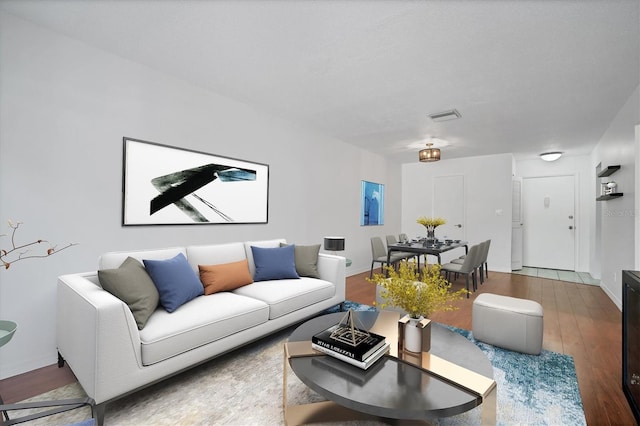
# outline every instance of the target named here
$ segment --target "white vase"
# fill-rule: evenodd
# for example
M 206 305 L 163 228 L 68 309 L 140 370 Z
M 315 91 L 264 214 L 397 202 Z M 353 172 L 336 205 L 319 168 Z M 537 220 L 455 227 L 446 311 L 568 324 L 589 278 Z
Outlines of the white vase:
M 410 318 L 408 322 L 404 326 L 404 348 L 408 351 L 417 353 L 422 351 L 422 330 L 418 324 L 424 317 L 419 318 Z

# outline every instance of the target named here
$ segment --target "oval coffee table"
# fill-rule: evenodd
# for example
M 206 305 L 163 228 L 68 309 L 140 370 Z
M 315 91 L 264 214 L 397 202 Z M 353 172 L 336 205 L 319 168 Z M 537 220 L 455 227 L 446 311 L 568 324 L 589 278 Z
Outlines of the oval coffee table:
M 400 315 L 395 311 L 356 312 L 361 327 L 382 334 L 392 346 L 392 350 L 368 369 L 364 370 L 311 349 L 310 340 L 313 335 L 339 322 L 345 313 L 335 313 L 314 318 L 302 324 L 292 332 L 285 346 L 284 397 L 285 420 L 287 424 L 300 424 L 326 420 L 369 419 L 427 420 L 459 414 L 483 404 L 483 422 L 495 423 L 495 385 L 492 366 L 484 353 L 474 344 L 462 336 L 438 324 L 432 324 L 431 349 L 429 353 L 415 354 L 402 353 L 398 357 L 397 344 L 397 324 Z M 295 375 L 307 386 L 329 401 L 325 402 L 293 406 L 287 404 L 286 385 L 287 361 Z

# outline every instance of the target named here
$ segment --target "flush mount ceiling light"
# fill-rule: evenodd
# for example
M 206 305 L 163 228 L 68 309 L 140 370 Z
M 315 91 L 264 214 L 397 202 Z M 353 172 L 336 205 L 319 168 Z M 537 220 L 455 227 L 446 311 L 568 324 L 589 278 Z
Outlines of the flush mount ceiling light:
M 419 151 L 419 162 L 430 162 L 439 161 L 441 157 L 440 149 L 436 148 L 432 148 L 433 143 L 427 143 L 427 148 Z
M 545 161 L 552 162 L 550 161 L 555 161 L 561 157 L 563 153 L 558 151 L 554 151 L 552 152 L 547 152 L 540 154 L 540 158 Z

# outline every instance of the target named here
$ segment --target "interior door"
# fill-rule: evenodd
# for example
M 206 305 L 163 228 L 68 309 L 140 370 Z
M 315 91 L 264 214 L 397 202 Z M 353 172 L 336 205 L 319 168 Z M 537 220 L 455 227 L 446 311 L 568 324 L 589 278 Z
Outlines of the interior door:
M 523 178 L 523 187 L 523 262 L 525 266 L 554 269 L 575 270 L 575 233 L 574 206 L 575 180 L 573 176 L 554 176 L 549 177 Z
M 464 225 L 465 211 L 464 176 L 460 175 L 452 176 L 439 176 L 434 178 L 433 201 L 433 213 L 434 217 L 443 217 L 447 223 L 436 228 L 436 237 L 440 239 L 446 238 L 464 240 L 465 238 L 465 229 Z

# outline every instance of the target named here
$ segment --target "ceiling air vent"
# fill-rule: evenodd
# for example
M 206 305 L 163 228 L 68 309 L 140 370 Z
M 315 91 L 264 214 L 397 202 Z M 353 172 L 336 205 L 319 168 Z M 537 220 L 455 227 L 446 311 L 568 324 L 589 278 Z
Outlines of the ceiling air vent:
M 450 110 L 427 115 L 435 122 L 439 122 L 452 120 L 461 118 L 461 114 L 455 109 Z

